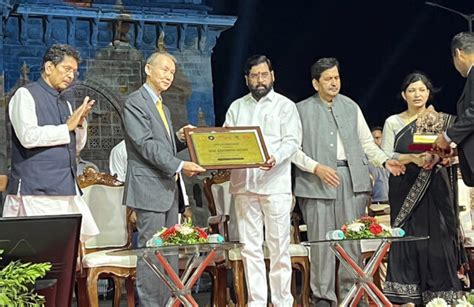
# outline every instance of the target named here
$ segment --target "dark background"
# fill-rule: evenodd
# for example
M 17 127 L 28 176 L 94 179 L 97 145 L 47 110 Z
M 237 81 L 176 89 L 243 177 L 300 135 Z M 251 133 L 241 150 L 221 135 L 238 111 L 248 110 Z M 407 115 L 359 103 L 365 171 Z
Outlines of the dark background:
M 320 57 L 335 57 L 339 60 L 342 85 L 341 92 L 355 100 L 361 107 L 369 126 L 382 125 L 389 115 L 403 111 L 406 104 L 399 97 L 402 80 L 410 72 L 417 70 L 425 72 L 440 90 L 432 102 L 436 109 L 455 114 L 455 106 L 465 82 L 452 65 L 450 43 L 453 36 L 459 32 L 468 30 L 468 22 L 457 14 L 425 4 L 425 1 L 414 0 L 342 1 L 299 0 L 287 1 L 265 0 L 209 0 L 205 3 L 213 8 L 212 14 L 235 15 L 238 19 L 234 27 L 222 33 L 212 55 L 216 125 L 222 125 L 228 107 L 233 100 L 247 93 L 242 70 L 246 59 L 253 54 L 266 54 L 272 61 L 276 77 L 275 90 L 297 102 L 315 93 L 310 78 L 310 66 Z M 469 15 L 474 13 L 474 0 L 432 0 L 434 2 Z

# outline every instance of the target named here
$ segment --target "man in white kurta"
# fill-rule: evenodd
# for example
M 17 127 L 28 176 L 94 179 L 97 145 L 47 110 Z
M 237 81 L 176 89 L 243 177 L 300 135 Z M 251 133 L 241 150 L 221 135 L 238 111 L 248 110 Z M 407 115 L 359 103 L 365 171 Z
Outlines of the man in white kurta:
M 87 134 L 85 118 L 95 102 L 86 97 L 82 105 L 73 112 L 70 103 L 61 97 L 61 92 L 67 88 L 72 82 L 78 69 L 79 55 L 71 46 L 58 44 L 50 47 L 44 57 L 43 72 L 39 80 L 18 89 L 9 104 L 9 114 L 12 127 L 12 170 L 9 176 L 8 191 L 3 212 L 4 217 L 47 215 L 78 213 L 82 214 L 81 241 L 100 233 L 86 204 L 81 197 L 76 182 L 75 170 L 76 153 L 85 146 Z M 61 156 L 61 160 L 54 159 Z
M 225 126 L 260 126 L 270 158 L 267 162 L 270 168 L 253 168 L 232 170 L 230 181 L 230 193 L 234 195 L 240 242 L 244 244 L 241 252 L 246 277 L 249 307 L 260 307 L 267 306 L 267 287 L 266 272 L 262 247 L 264 240 L 263 230 L 265 225 L 265 240 L 270 256 L 269 282 L 273 305 L 277 307 L 284 306 L 292 306 L 293 300 L 291 293 L 291 262 L 289 253 L 290 235 L 290 217 L 292 204 L 291 185 L 291 157 L 301 144 L 301 124 L 295 104 L 287 98 L 273 91 L 274 75 L 270 60 L 264 56 L 253 56 L 247 60 L 245 71 L 245 80 L 251 93 L 233 102 L 226 115 Z

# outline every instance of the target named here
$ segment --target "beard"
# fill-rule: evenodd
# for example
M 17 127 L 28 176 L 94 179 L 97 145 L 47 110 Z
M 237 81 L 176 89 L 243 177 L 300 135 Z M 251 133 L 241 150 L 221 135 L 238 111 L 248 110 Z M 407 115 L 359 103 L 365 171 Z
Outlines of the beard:
M 256 86 L 248 86 L 250 92 L 254 98 L 258 101 L 269 93 L 273 87 L 273 82 L 271 82 L 267 85 L 268 84 L 259 84 Z

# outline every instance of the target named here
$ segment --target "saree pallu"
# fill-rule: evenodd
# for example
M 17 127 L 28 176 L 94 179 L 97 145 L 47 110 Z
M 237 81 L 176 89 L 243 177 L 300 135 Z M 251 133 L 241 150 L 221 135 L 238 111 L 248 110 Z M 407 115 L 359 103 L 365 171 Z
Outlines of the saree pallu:
M 437 297 L 444 298 L 450 305 L 463 295 L 461 283 L 457 275 L 459 252 L 457 225 L 453 202 L 453 192 L 446 168 L 437 165 L 431 170 L 425 170 L 411 163 L 406 166 L 406 174 L 399 176 L 391 176 L 389 180 L 389 201 L 391 208 L 391 215 L 392 227 L 402 227 L 408 236 L 429 236 L 429 239 L 409 242 L 394 242 L 391 246 L 388 258 L 388 270 L 387 277 L 384 287 L 384 292 L 390 301 L 397 304 L 411 303 L 424 304 Z M 416 120 L 406 126 L 395 136 L 395 152 L 402 153 L 412 153 L 407 149 L 413 141 Z M 445 125 L 449 124 L 450 117 L 448 114 Z

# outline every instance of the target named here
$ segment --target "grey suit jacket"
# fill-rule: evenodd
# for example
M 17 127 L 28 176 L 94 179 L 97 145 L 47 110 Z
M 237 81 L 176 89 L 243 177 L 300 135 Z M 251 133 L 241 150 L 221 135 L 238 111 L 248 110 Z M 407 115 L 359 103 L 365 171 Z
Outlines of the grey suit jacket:
M 178 185 L 175 180 L 176 171 L 182 161 L 175 156 L 178 148 L 185 145 L 176 141 L 169 111 L 167 107 L 163 105 L 171 133 L 168 133 L 152 99 L 146 88 L 142 86 L 136 91 L 130 94 L 125 103 L 123 111 L 125 139 L 127 151 L 128 161 L 124 195 L 124 205 L 134 208 L 158 212 L 166 212 L 174 205 L 175 195 Z

